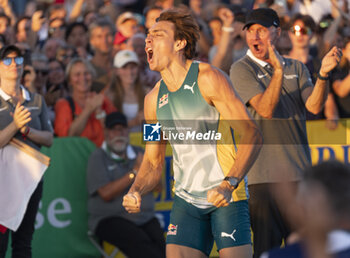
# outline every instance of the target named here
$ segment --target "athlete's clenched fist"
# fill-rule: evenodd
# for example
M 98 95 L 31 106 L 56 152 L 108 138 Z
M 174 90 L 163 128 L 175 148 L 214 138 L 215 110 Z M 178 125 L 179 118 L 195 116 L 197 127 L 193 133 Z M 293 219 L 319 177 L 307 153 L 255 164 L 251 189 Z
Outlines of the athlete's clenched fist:
M 137 192 L 132 192 L 134 193 L 129 193 L 124 196 L 123 199 L 123 205 L 127 212 L 128 211 L 130 213 L 136 213 L 140 212 L 141 202 L 141 197 L 139 193 Z

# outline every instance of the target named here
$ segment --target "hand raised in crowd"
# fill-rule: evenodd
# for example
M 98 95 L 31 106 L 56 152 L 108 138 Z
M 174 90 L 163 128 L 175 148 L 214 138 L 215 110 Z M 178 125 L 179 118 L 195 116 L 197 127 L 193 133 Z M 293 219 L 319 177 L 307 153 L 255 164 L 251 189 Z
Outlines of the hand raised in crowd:
M 4 9 L 8 7 L 9 5 L 8 0 L 0 0 L 0 7 Z
M 17 128 L 17 129 L 21 129 L 23 127 L 28 123 L 31 121 L 31 114 L 28 110 L 27 108 L 26 108 L 18 102 L 15 109 L 13 116 L 13 120 Z
M 241 27 L 240 23 L 235 23 L 234 20 L 234 14 L 230 9 L 226 8 L 221 8 L 220 10 L 219 8 L 218 15 L 220 19 L 221 19 L 223 23 L 223 27 L 221 28 L 232 28 L 232 39 L 236 38 L 241 32 L 242 30 L 242 25 Z
M 101 107 L 104 99 L 104 95 L 100 93 L 101 94 L 98 94 L 94 92 L 90 92 L 87 97 L 85 105 L 85 108 L 90 114 L 94 112 L 99 108 Z
M 234 15 L 232 11 L 230 9 L 226 8 L 220 8 L 218 11 L 218 17 L 222 20 L 223 24 L 223 27 L 228 27 L 232 26 L 232 25 L 234 21 Z
M 207 194 L 207 198 L 208 202 L 212 203 L 217 207 L 223 207 L 228 206 L 231 200 L 232 196 L 232 190 L 227 184 L 227 182 L 222 182 L 219 186 L 215 188 L 208 191 Z
M 32 31 L 37 32 L 41 29 L 42 25 L 45 21 L 46 19 L 42 17 L 43 13 L 44 12 L 40 10 L 35 12 L 34 13 L 32 17 L 32 23 L 31 28 L 32 26 Z
M 271 41 L 268 41 L 268 45 L 269 59 L 271 64 L 274 69 L 283 69 L 283 59 L 281 55 L 276 50 L 274 45 L 272 45 Z
M 341 59 L 342 55 L 342 50 L 336 47 L 334 47 L 323 57 L 320 70 L 320 75 L 326 77 L 327 77 L 329 72 L 333 70 L 339 63 Z

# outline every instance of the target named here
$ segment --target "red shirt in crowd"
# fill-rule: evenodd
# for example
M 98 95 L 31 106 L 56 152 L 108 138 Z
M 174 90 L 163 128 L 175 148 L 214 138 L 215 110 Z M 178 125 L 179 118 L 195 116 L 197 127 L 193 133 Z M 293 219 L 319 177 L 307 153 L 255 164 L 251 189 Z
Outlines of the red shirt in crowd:
M 54 128 L 55 134 L 59 137 L 64 137 L 68 136 L 68 132 L 71 125 L 73 121 L 73 116 L 71 108 L 68 101 L 65 99 L 61 99 L 57 101 L 55 107 L 55 111 L 56 115 Z M 85 137 L 95 143 L 97 147 L 101 146 L 104 140 L 104 133 L 103 129 L 104 127 L 100 120 L 96 118 L 95 113 L 92 113 L 89 118 L 85 127 L 81 135 L 79 136 Z M 112 112 L 116 111 L 116 109 L 112 103 L 106 98 L 105 98 L 101 108 L 108 114 Z M 82 113 L 82 108 L 74 101 L 75 107 L 75 115 L 77 116 Z

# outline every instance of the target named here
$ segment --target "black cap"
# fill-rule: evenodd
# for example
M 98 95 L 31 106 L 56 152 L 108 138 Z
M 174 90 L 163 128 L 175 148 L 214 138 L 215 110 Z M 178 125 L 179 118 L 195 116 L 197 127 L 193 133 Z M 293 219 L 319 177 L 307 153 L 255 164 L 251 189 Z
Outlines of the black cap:
M 122 125 L 126 127 L 127 127 L 127 119 L 125 115 L 123 113 L 119 112 L 114 112 L 107 115 L 105 121 L 105 127 L 111 129 L 109 128 L 113 128 L 116 125 Z
M 267 28 L 271 26 L 279 27 L 280 26 L 280 22 L 279 18 L 277 14 L 273 9 L 267 8 L 258 8 L 260 9 L 255 9 L 253 10 L 247 15 L 245 24 L 243 28 L 243 30 L 250 27 L 251 25 L 255 24 L 259 24 Z
M 0 49 L 0 60 L 4 59 L 8 54 L 12 52 L 16 52 L 17 56 L 23 56 L 21 50 L 19 48 L 14 45 L 7 45 L 5 46 Z

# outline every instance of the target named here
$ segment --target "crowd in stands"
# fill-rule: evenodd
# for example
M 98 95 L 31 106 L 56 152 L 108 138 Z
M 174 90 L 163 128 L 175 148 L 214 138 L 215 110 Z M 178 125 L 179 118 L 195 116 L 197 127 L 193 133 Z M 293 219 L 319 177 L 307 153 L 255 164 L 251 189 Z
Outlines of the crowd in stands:
M 196 47 L 196 60 L 207 62 L 229 74 L 232 64 L 246 55 L 248 48 L 245 38 L 246 30 L 243 30 L 246 15 L 250 10 L 263 7 L 268 7 L 276 11 L 280 20 L 281 35 L 275 45 L 277 51 L 285 57 L 299 60 L 307 67 L 315 84 L 323 58 L 334 45 L 343 50 L 343 55 L 339 65 L 330 74 L 330 90 L 323 110 L 317 114 L 307 113 L 308 120 L 326 119 L 326 126 L 333 131 L 338 127 L 339 118 L 350 118 L 350 1 L 344 0 L 147 0 L 0 0 L 0 48 L 7 45 L 15 45 L 21 50 L 24 58 L 24 71 L 20 82 L 29 92 L 41 94 L 45 100 L 49 117 L 56 137 L 79 136 L 88 138 L 104 151 L 108 149 L 104 143 L 109 139 L 111 147 L 115 142 L 106 136 L 107 130 L 117 129 L 117 133 L 140 132 L 144 118 L 144 97 L 161 78 L 160 74 L 149 69 L 145 49 L 145 41 L 147 33 L 163 10 L 173 7 L 183 8 L 190 11 L 196 19 L 200 29 L 200 38 Z M 135 154 L 133 162 L 123 173 L 126 191 L 137 175 L 129 172 L 130 168 L 138 167 Z M 117 112 L 123 113 L 123 120 L 106 127 L 106 117 Z M 101 189 L 102 185 L 92 179 L 91 194 Z M 126 145 L 119 152 L 123 155 L 123 161 L 129 159 Z M 164 253 L 164 243 L 159 243 L 159 249 Z M 114 154 L 107 158 L 114 161 Z M 349 231 L 348 223 L 345 228 Z
M 308 119 L 327 119 L 329 128 L 336 129 L 338 119 L 350 116 L 349 91 L 349 55 L 348 44 L 350 36 L 348 6 L 348 1 L 311 1 L 291 0 L 281 1 L 261 0 L 257 1 L 223 0 L 182 1 L 178 0 L 151 0 L 147 1 L 135 0 L 126 1 L 110 0 L 79 0 L 51 1 L 43 0 L 31 1 L 19 0 L 9 1 L 0 2 L 0 45 L 15 44 L 22 50 L 25 57 L 25 68 L 21 83 L 32 92 L 37 92 L 44 96 L 50 111 L 50 118 L 54 126 L 56 136 L 86 136 L 100 146 L 103 140 L 101 119 L 114 108 L 126 114 L 132 131 L 140 131 L 143 118 L 143 98 L 160 78 L 159 73 L 149 70 L 144 49 L 147 30 L 152 26 L 162 10 L 175 6 L 191 10 L 201 28 L 201 35 L 197 48 L 197 59 L 208 62 L 228 73 L 232 63 L 243 57 L 248 49 L 244 39 L 245 33 L 242 29 L 247 11 L 259 7 L 270 7 L 276 10 L 281 20 L 282 34 L 276 46 L 278 51 L 286 56 L 300 60 L 304 63 L 315 78 L 323 56 L 334 44 L 344 50 L 344 56 L 340 65 L 332 75 L 332 85 L 324 111 L 317 115 L 309 114 Z M 86 96 L 81 95 L 81 102 L 74 97 L 78 85 L 86 82 Z M 86 75 L 72 74 L 77 60 L 86 67 Z M 86 116 L 79 126 L 80 130 L 74 130 L 76 117 L 82 110 L 86 110 Z M 68 95 L 73 97 L 76 115 L 69 111 Z M 101 104 L 103 99 L 103 104 L 90 107 L 88 103 L 97 101 Z M 117 53 L 122 50 L 128 50 L 128 52 Z M 87 129 L 93 124 L 98 126 Z M 86 131 L 95 132 L 88 135 Z

